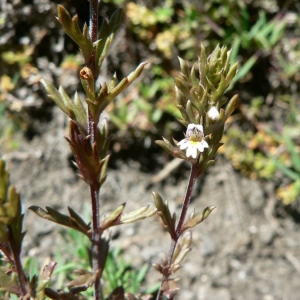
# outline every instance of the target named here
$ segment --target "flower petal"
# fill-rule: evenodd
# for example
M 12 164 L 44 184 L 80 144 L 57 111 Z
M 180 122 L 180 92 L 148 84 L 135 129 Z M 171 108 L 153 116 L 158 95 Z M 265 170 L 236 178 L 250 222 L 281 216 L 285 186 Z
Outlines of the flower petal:
M 184 139 L 177 143 L 177 145 L 181 145 L 185 143 L 189 142 L 189 140 L 185 138 L 186 139 Z
M 181 150 L 185 149 L 189 147 L 189 142 L 184 142 L 186 143 L 182 143 L 180 147 Z
M 209 148 L 209 146 L 207 142 L 203 139 L 201 142 L 202 144 L 205 148 Z
M 204 150 L 204 145 L 203 147 L 202 143 L 200 143 L 197 145 L 197 150 L 198 148 L 199 152 L 203 152 Z
M 197 148 L 194 146 L 190 145 L 187 149 L 186 154 L 187 157 L 193 156 L 191 157 L 195 158 L 197 157 Z
M 201 125 L 195 125 L 195 127 L 198 131 L 202 133 L 203 136 L 203 126 Z

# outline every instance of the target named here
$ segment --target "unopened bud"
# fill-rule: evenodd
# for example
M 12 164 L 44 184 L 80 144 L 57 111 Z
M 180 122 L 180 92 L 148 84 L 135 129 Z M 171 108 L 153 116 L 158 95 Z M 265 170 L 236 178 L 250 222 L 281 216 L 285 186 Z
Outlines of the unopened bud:
M 210 122 L 213 123 L 215 123 L 219 118 L 220 114 L 218 110 L 215 106 L 212 106 L 209 110 L 207 114 L 208 117 Z

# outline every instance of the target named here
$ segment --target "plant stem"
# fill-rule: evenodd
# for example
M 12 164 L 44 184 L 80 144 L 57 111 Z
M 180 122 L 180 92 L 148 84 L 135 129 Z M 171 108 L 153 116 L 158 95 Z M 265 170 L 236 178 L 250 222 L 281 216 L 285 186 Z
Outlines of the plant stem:
M 90 12 L 89 29 L 89 33 L 91 40 L 92 43 L 96 42 L 98 33 L 98 0 L 90 0 Z M 94 50 L 89 61 L 88 66 L 91 70 L 94 76 L 95 79 L 95 81 L 97 76 L 96 71 L 96 64 L 97 62 L 95 60 L 95 48 Z
M 101 241 L 100 224 L 100 211 L 99 190 L 100 188 L 98 182 L 96 183 L 90 184 L 90 190 L 92 209 L 92 262 L 93 272 L 98 274 L 100 269 L 101 263 L 100 258 L 101 260 L 101 246 L 100 239 Z M 98 33 L 98 0 L 90 0 L 90 9 L 89 32 L 90 37 L 92 43 L 96 42 Z M 88 128 L 88 133 L 91 138 L 91 143 L 93 144 L 97 142 L 97 132 L 98 120 L 94 120 L 93 116 L 90 110 L 88 112 L 89 125 Z M 96 71 L 97 70 L 96 66 L 97 62 L 96 61 L 95 48 L 88 63 L 88 67 L 91 71 L 93 75 L 94 79 L 94 86 L 98 75 Z M 99 276 L 96 276 L 96 280 L 94 286 L 94 300 L 101 300 L 102 297 L 100 280 Z
M 178 224 L 177 225 L 175 233 L 175 239 L 172 239 L 169 252 L 168 255 L 168 266 L 170 269 L 172 261 L 172 260 L 177 243 L 180 237 L 181 233 L 189 206 L 194 186 L 195 183 L 197 178 L 200 174 L 198 164 L 192 164 L 189 180 L 186 192 L 184 201 L 182 207 Z M 157 295 L 157 296 L 156 300 L 162 300 L 164 290 L 160 289 Z M 168 276 L 163 276 L 162 283 L 161 288 L 162 286 L 164 281 L 167 281 L 170 274 L 166 275 Z M 172 297 L 168 299 L 172 299 L 174 297 Z
M 9 244 L 11 245 L 10 248 L 12 253 L 14 266 L 15 266 L 19 279 L 21 289 L 22 293 L 22 299 L 28 293 L 27 288 L 27 279 L 21 262 L 20 255 L 20 251 L 19 247 L 16 247 L 16 242 L 14 241 L 12 228 L 9 226 L 8 225 L 9 239 Z
M 101 246 L 100 242 L 101 236 L 99 228 L 100 228 L 100 208 L 99 193 L 99 189 L 98 185 L 90 185 L 90 191 L 92 206 L 92 224 L 93 228 L 92 235 L 92 261 L 93 271 L 94 273 L 98 273 L 101 264 L 100 259 L 101 258 L 100 251 L 101 251 L 100 246 Z M 94 299 L 96 300 L 100 300 L 101 298 L 101 291 L 100 278 L 97 278 L 94 285 Z
M 190 174 L 188 186 L 186 192 L 185 198 L 183 203 L 181 212 L 178 224 L 176 230 L 177 241 L 180 236 L 181 231 L 183 227 L 186 216 L 191 198 L 194 186 L 195 183 L 197 178 L 199 175 L 199 168 L 197 163 L 192 165 Z

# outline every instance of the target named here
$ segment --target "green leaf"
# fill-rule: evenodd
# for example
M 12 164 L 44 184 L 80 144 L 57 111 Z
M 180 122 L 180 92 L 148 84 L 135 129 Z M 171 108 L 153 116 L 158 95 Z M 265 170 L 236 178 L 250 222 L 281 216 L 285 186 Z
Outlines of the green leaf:
M 172 217 L 168 206 L 168 202 L 167 201 L 163 202 L 163 200 L 161 196 L 158 193 L 154 192 L 153 191 L 154 202 L 157 209 L 157 213 L 160 217 L 162 221 L 166 227 L 170 234 L 172 238 L 175 238 L 176 234 L 175 230 L 176 214 L 174 213 Z
M 181 264 L 185 257 L 186 257 L 187 253 L 191 251 L 190 245 L 191 245 L 192 240 L 192 236 L 190 231 L 187 231 L 182 235 L 176 245 L 176 247 L 174 251 L 174 254 L 172 258 L 172 263 L 177 270 L 179 268 L 175 265 L 177 265 L 180 267 Z
M 70 207 L 69 210 L 70 216 L 65 215 L 50 207 L 46 206 L 46 210 L 45 210 L 40 207 L 36 206 L 32 206 L 28 208 L 36 213 L 40 217 L 59 224 L 72 228 L 81 232 L 89 237 L 90 237 L 89 230 L 90 232 L 90 226 L 84 223 L 84 222 Z M 73 215 L 74 217 L 71 216 Z
M 72 18 L 68 12 L 62 5 L 58 5 L 58 21 L 61 23 L 64 30 L 68 36 L 74 40 L 79 47 L 84 57 L 86 64 L 88 64 L 93 51 L 93 46 L 87 33 L 87 28 L 86 24 L 82 33 L 81 31 L 78 24 L 78 17 L 77 15 Z
M 296 146 L 293 142 L 293 141 L 289 136 L 285 136 L 284 140 L 285 140 L 286 145 L 289 152 L 291 154 L 292 166 L 298 173 L 299 178 L 300 176 L 300 156 L 298 152 L 297 151 Z
M 67 106 L 67 105 L 64 100 L 65 100 L 62 96 L 61 94 L 50 81 L 42 79 L 40 82 L 44 87 L 49 98 L 53 100 L 56 104 L 65 114 L 69 115 L 69 109 Z
M 275 160 L 274 158 L 274 162 L 277 168 L 281 171 L 287 176 L 291 179 L 295 181 L 299 179 L 299 174 L 291 169 L 284 165 L 278 160 Z
M 138 77 L 139 77 L 144 68 L 147 63 L 145 62 L 143 62 L 132 72 L 126 77 L 113 89 L 111 91 L 109 94 L 109 97 L 110 101 L 116 97 L 124 90 Z
M 130 212 L 131 213 L 122 214 L 120 221 L 120 222 L 125 224 L 135 222 L 139 220 L 147 218 L 153 216 L 157 211 L 157 209 L 153 208 L 149 208 L 149 205 L 148 205 L 141 208 Z
M 104 230 L 115 225 L 121 224 L 120 223 L 120 219 L 124 209 L 125 209 L 126 203 L 124 203 L 121 205 L 115 210 L 106 217 L 101 225 L 101 229 Z
M 215 206 L 209 206 L 211 207 L 206 207 L 201 213 L 195 216 L 193 212 L 189 219 L 189 220 L 186 221 L 181 231 L 181 233 L 182 233 L 188 229 L 192 228 L 201 223 L 206 219 L 215 208 Z
M 108 24 L 104 19 L 100 31 L 99 35 L 98 40 L 95 44 L 96 48 L 96 62 L 98 62 L 97 70 L 97 74 L 101 68 L 102 63 L 107 54 L 108 51 L 115 37 L 116 32 L 119 28 L 122 22 L 123 14 L 123 10 L 119 9 L 114 12 Z
M 276 44 L 282 36 L 284 31 L 285 31 L 286 27 L 286 20 L 282 20 L 278 21 L 279 20 L 274 20 L 275 23 L 276 21 L 276 26 L 274 30 L 273 30 L 269 39 L 269 41 L 272 46 Z
M 241 65 L 241 66 L 238 71 L 236 75 L 233 79 L 233 83 L 236 82 L 247 75 L 251 69 L 257 61 L 258 59 L 258 55 L 256 54 L 254 54 L 247 60 L 245 64 Z
M 96 274 L 93 274 L 93 273 L 86 270 L 76 270 L 76 273 L 80 275 L 79 276 L 67 284 L 67 286 L 73 294 L 75 294 L 79 292 L 87 290 L 90 287 L 94 284 L 97 279 L 97 278 Z

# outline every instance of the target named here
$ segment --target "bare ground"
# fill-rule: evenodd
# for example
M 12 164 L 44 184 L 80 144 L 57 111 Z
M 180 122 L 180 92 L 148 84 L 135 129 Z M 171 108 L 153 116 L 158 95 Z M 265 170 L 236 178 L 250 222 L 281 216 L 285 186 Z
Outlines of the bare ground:
M 275 299 L 293 300 L 299 299 L 300 277 L 300 251 L 299 224 L 289 216 L 282 213 L 274 194 L 272 184 L 251 180 L 242 176 L 232 169 L 229 162 L 220 157 L 218 161 L 197 184 L 191 206 L 199 211 L 210 205 L 218 206 L 208 219 L 193 230 L 193 247 L 178 274 L 181 279 L 179 283 L 180 289 L 177 299 L 229 300 L 258 299 L 268 300 Z M 66 142 L 62 136 L 66 134 L 66 119 L 59 112 L 56 118 L 44 128 L 42 136 L 36 136 L 31 142 L 20 137 L 21 147 L 18 151 L 7 154 L 12 181 L 21 193 L 26 215 L 25 226 L 27 233 L 24 244 L 24 256 L 36 256 L 43 262 L 50 254 L 52 257 L 60 242 L 60 235 L 57 234 L 59 226 L 40 219 L 27 209 L 30 205 L 51 206 L 65 213 L 69 205 L 81 213 L 89 204 L 88 190 L 85 184 L 79 180 L 70 165 L 70 152 Z M 103 214 L 115 209 L 119 204 L 126 202 L 128 211 L 152 203 L 151 191 L 159 192 L 168 201 L 172 210 L 179 211 L 184 193 L 189 171 L 187 166 L 181 165 L 165 179 L 155 184 L 150 184 L 156 173 L 143 173 L 139 162 L 118 160 L 114 162 L 114 154 L 111 159 L 115 168 L 109 169 L 108 178 L 101 192 L 103 204 Z M 150 264 L 161 261 L 168 249 L 170 241 L 169 237 L 162 227 L 157 216 L 131 225 L 126 225 L 116 229 L 120 234 L 119 238 L 112 241 L 112 247 L 121 246 L 126 251 L 126 258 L 138 267 L 145 262 Z M 150 268 L 145 286 L 149 286 L 159 280 L 159 274 Z

